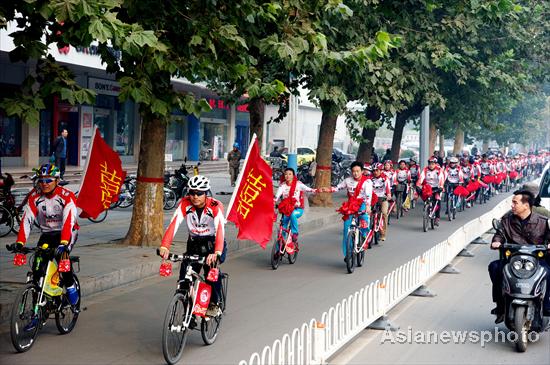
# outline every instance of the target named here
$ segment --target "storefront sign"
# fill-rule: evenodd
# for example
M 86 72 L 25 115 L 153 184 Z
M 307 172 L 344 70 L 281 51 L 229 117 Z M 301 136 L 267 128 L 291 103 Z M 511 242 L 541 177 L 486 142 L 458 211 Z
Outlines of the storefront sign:
M 90 77 L 88 79 L 88 87 L 94 91 L 98 94 L 108 95 L 113 96 L 118 96 L 120 92 L 120 85 L 118 82 L 111 80 L 94 78 Z
M 219 109 L 230 110 L 230 105 L 225 103 L 223 100 L 215 99 L 208 99 L 209 104 L 212 109 Z M 244 104 L 242 105 L 238 105 L 236 106 L 236 110 L 240 112 L 248 112 L 248 104 Z

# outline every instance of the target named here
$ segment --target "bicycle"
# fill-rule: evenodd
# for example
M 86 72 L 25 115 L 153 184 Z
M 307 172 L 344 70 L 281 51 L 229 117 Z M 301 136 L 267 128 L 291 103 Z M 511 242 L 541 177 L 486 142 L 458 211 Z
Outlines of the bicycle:
M 289 226 L 290 224 L 290 220 L 287 224 L 287 227 L 284 227 L 283 220 L 284 216 L 281 212 L 280 222 L 278 230 L 277 237 L 274 242 L 271 253 L 270 258 L 271 265 L 273 270 L 277 269 L 284 256 L 287 255 L 287 257 L 289 264 L 293 264 L 296 262 L 299 250 L 292 243 L 291 231 Z
M 380 242 L 381 232 L 384 226 L 384 215 L 380 212 L 382 212 L 381 206 L 381 202 L 377 202 L 372 208 L 371 215 L 372 219 L 371 220 L 370 228 L 369 232 L 367 236 L 367 242 L 369 242 L 369 249 L 372 248 L 371 241 L 377 246 Z
M 197 255 L 185 255 L 169 254 L 168 259 L 173 262 L 185 261 L 187 265 L 187 271 L 183 280 L 178 280 L 178 286 L 169 304 L 165 315 L 162 334 L 162 347 L 164 358 L 168 364 L 175 364 L 181 359 L 189 331 L 197 328 L 197 321 L 200 317 L 200 326 L 201 336 L 205 345 L 210 345 L 214 343 L 217 337 L 226 306 L 228 282 L 228 274 L 224 273 L 220 273 L 222 282 L 222 291 L 219 305 L 220 311 L 216 316 L 209 316 L 205 313 L 197 314 L 197 300 L 204 301 L 209 299 L 208 292 L 202 291 L 199 294 L 199 286 L 209 285 L 203 276 L 195 271 L 192 264 L 204 265 L 206 259 Z M 156 253 L 159 254 L 158 248 Z
M 396 200 L 389 200 L 388 216 L 387 220 L 388 220 L 387 224 L 390 225 L 392 213 L 396 205 Z
M 177 202 L 177 195 L 175 191 L 165 186 L 163 188 L 163 209 L 166 210 L 170 210 L 174 208 L 176 206 Z
M 398 220 L 399 218 L 404 216 L 403 199 L 403 195 L 405 194 L 406 188 L 407 187 L 406 183 L 398 183 L 395 187 L 395 203 L 396 207 L 395 212 L 396 219 Z
M 61 335 L 70 333 L 74 328 L 80 313 L 81 303 L 80 283 L 75 273 L 80 271 L 80 256 L 70 256 L 71 270 L 73 270 L 73 264 L 78 264 L 78 270 L 72 272 L 79 299 L 76 305 L 72 306 L 63 287 L 61 278 L 57 271 L 57 265 L 54 258 L 54 248 L 49 248 L 47 243 L 34 248 L 23 247 L 19 252 L 12 245 L 5 245 L 9 252 L 25 254 L 35 252 L 29 262 L 31 269 L 27 274 L 26 284 L 17 294 L 11 314 L 10 327 L 11 341 L 17 352 L 26 352 L 33 346 L 37 337 L 39 330 L 43 328 L 50 317 L 54 315 L 57 329 Z M 45 270 L 40 270 L 41 262 L 48 262 Z M 15 259 L 13 265 L 17 265 Z
M 415 191 L 414 186 L 416 186 L 416 181 L 414 180 L 409 184 L 408 191 L 408 195 L 410 203 L 410 209 L 415 209 L 418 197 L 419 196 L 415 196 Z
M 127 208 L 133 205 L 135 197 L 136 191 L 136 175 L 131 175 L 126 177 L 124 182 L 121 186 L 119 193 L 119 197 L 117 201 L 113 207 Z
M 11 213 L 6 207 L 2 206 L 0 206 L 0 237 L 3 237 L 7 235 L 11 232 L 12 232 L 14 225 L 14 218 Z
M 456 217 L 457 208 L 459 205 L 459 199 L 460 197 L 454 194 L 454 190 L 458 184 L 450 184 L 448 185 L 447 186 L 447 191 L 446 196 L 447 194 L 446 207 L 446 215 L 448 216 L 448 220 L 451 221 L 457 218 Z
M 435 218 L 436 220 L 435 214 L 439 208 L 440 210 L 439 201 L 434 198 L 435 194 L 440 193 L 442 189 L 438 188 L 432 188 L 432 194 L 428 197 L 424 203 L 423 216 L 423 232 L 427 232 L 429 225 L 433 231 L 435 224 Z
M 364 240 L 361 241 L 361 234 L 360 230 L 359 221 L 361 215 L 365 214 L 365 212 L 358 212 L 352 215 L 352 220 L 349 227 L 347 234 L 346 241 L 346 264 L 347 272 L 351 274 L 354 272 L 354 265 L 357 264 L 357 268 L 363 266 L 365 254 L 365 245 L 368 245 L 369 236 L 368 233 Z

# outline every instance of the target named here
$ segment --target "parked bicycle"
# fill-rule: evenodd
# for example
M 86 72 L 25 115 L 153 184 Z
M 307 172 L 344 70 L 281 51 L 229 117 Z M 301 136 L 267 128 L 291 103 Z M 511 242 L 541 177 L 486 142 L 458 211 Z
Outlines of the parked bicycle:
M 168 364 L 176 364 L 181 358 L 186 343 L 189 330 L 198 329 L 199 323 L 202 339 L 206 345 L 213 344 L 217 337 L 226 307 L 228 283 L 228 274 L 220 273 L 222 282 L 222 291 L 219 305 L 220 309 L 216 316 L 208 316 L 206 312 L 210 298 L 208 289 L 210 285 L 201 274 L 197 273 L 193 268 L 195 264 L 204 266 L 205 258 L 197 255 L 185 255 L 169 254 L 168 259 L 173 262 L 185 262 L 187 266 L 187 271 L 184 279 L 178 281 L 178 286 L 166 311 L 162 334 L 162 346 L 164 358 Z M 203 306 L 197 305 L 199 300 Z
M 276 270 L 283 259 L 286 254 L 289 264 L 293 264 L 296 262 L 299 251 L 292 241 L 292 237 L 290 227 L 290 219 L 285 228 L 283 221 L 284 215 L 280 213 L 280 221 L 278 230 L 277 237 L 274 241 L 270 257 L 271 267 L 272 265 L 273 270 Z
M 55 319 L 56 326 L 60 334 L 68 334 L 74 329 L 80 312 L 81 299 L 72 307 L 63 286 L 63 281 L 57 270 L 57 266 L 54 256 L 54 249 L 48 247 L 48 243 L 34 248 L 23 247 L 18 253 L 13 245 L 6 245 L 8 251 L 21 255 L 25 255 L 32 252 L 34 253 L 30 261 L 31 269 L 27 274 L 26 285 L 20 289 L 16 296 L 11 315 L 10 328 L 11 340 L 14 347 L 18 352 L 28 351 L 34 344 L 39 331 L 44 327 L 48 319 L 53 315 Z M 80 256 L 72 256 L 70 259 L 72 271 L 74 264 L 78 264 L 78 270 L 72 272 L 79 299 L 81 298 L 80 285 L 77 277 L 73 272 L 79 272 Z M 15 256 L 14 265 L 23 265 L 26 259 L 22 260 L 22 256 Z M 47 262 L 43 271 L 44 262 Z

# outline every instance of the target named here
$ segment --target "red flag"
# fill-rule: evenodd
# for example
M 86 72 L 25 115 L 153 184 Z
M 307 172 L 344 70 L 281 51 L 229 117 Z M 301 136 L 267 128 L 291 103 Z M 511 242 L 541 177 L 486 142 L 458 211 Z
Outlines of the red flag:
M 82 209 L 81 217 L 97 217 L 101 212 L 110 207 L 111 203 L 117 201 L 119 192 L 127 173 L 122 168 L 122 164 L 119 155 L 103 140 L 98 129 L 96 127 L 94 136 L 88 156 L 87 165 L 77 200 L 76 206 Z
M 267 243 L 271 240 L 273 225 L 274 204 L 273 199 L 273 192 L 272 171 L 270 166 L 262 159 L 257 141 L 254 135 L 247 154 L 242 172 L 239 177 L 236 190 L 234 192 L 228 208 L 227 220 L 235 223 L 238 229 L 237 239 L 248 239 L 257 242 L 261 247 L 265 249 Z

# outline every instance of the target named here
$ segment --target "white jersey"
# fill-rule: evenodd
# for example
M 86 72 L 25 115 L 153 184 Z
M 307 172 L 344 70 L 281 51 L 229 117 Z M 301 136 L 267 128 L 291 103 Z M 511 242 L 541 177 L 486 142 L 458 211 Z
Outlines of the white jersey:
M 336 191 L 346 189 L 349 197 L 353 197 L 355 194 L 355 190 L 360 180 L 356 180 L 352 177 L 348 177 L 338 184 L 332 191 Z M 372 196 L 373 187 L 372 180 L 366 179 L 363 184 L 360 191 L 357 196 L 358 199 L 362 199 L 367 205 L 370 205 Z
M 296 206 L 303 207 L 303 192 L 309 192 L 313 193 L 317 191 L 317 189 L 314 189 L 307 186 L 300 181 L 297 181 L 296 188 L 293 196 L 296 201 Z M 280 185 L 276 192 L 275 201 L 278 201 L 281 197 L 285 199 L 290 195 L 291 186 L 284 182 L 280 184 Z

